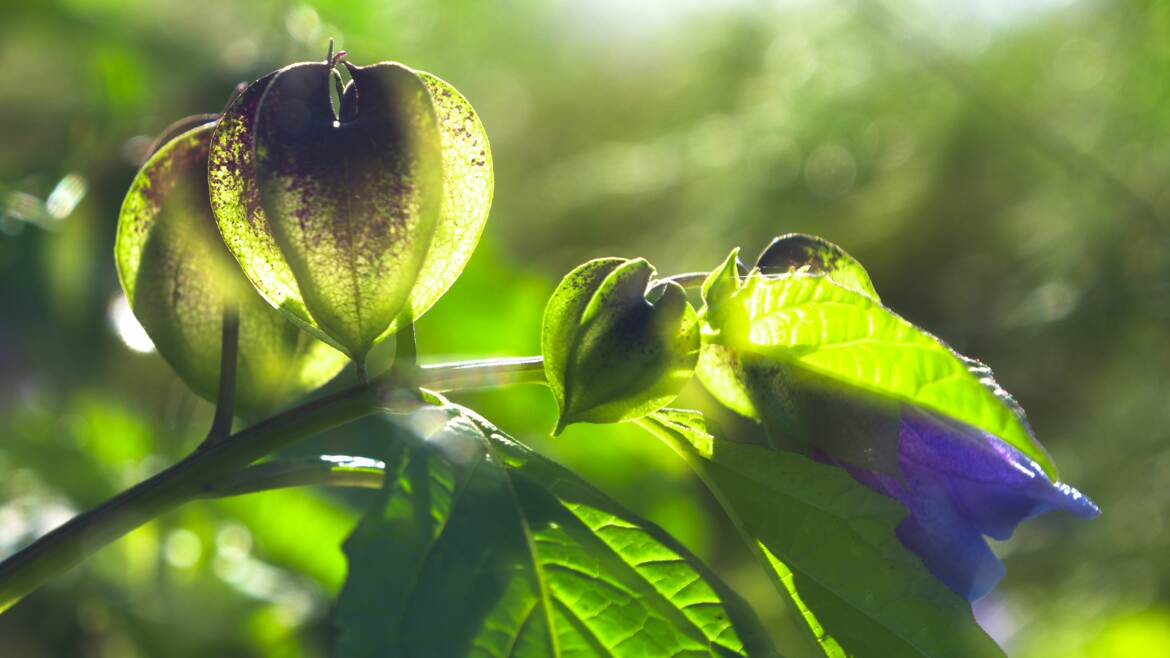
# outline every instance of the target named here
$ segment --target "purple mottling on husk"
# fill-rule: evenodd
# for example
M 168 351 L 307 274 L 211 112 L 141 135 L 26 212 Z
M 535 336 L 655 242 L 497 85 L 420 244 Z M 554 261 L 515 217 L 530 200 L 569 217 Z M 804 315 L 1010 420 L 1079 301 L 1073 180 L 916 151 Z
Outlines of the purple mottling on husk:
M 432 106 L 417 103 L 427 92 L 415 74 L 401 65 L 383 63 L 360 68 L 346 63 L 353 79 L 342 95 L 338 116 L 334 116 L 329 95 L 330 67 L 319 63 L 306 63 L 284 68 L 266 89 L 255 116 L 255 170 L 259 196 L 272 236 L 288 263 L 314 321 L 357 353 L 365 351 L 403 309 L 423 261 L 441 209 L 443 185 L 428 183 L 440 179 L 441 153 Z
M 152 156 L 171 141 L 188 131 L 217 121 L 219 115 L 204 113 L 185 117 L 171 123 L 155 138 L 147 152 L 147 157 Z
M 206 185 L 197 184 L 205 178 L 206 161 L 211 134 L 208 132 L 192 139 L 190 143 L 178 144 L 171 152 L 166 162 L 148 170 L 143 186 L 139 192 L 146 201 L 156 208 L 160 207 L 176 185 L 184 177 L 197 183 L 190 188 L 199 196 L 199 202 L 208 201 Z M 137 230 L 145 230 L 146 222 L 136 226 Z M 163 145 L 164 147 L 178 136 L 171 136 Z M 204 122 L 190 128 L 205 126 L 212 122 Z M 189 117 L 180 121 L 187 121 L 193 118 Z
M 262 77 L 247 87 L 224 112 L 221 122 L 230 124 L 239 131 L 232 135 L 236 148 L 223 148 L 212 152 L 210 167 L 223 169 L 229 178 L 243 182 L 242 199 L 247 207 L 245 217 L 251 226 L 260 233 L 267 235 L 270 231 L 260 211 L 260 192 L 255 182 L 255 133 L 254 128 L 255 116 L 264 93 L 279 70 Z
M 988 593 L 1004 575 L 1004 566 L 983 538 L 1007 539 L 1021 521 L 1056 508 L 1089 519 L 1099 514 L 1099 509 L 1090 499 L 1066 484 L 1051 481 L 1037 463 L 995 436 L 907 405 L 901 413 L 898 447 L 900 477 L 864 469 L 820 456 L 825 460 L 845 467 L 857 481 L 904 504 L 909 513 L 896 530 L 901 542 L 920 557 L 931 572 L 955 592 L 972 601 Z

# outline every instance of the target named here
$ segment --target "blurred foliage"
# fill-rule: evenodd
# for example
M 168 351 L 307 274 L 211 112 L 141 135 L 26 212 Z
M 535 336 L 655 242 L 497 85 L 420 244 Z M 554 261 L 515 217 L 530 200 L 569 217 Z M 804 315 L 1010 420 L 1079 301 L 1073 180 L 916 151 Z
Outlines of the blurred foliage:
M 443 76 L 475 103 L 493 141 L 497 195 L 484 240 L 460 282 L 419 324 L 424 359 L 538 353 L 541 310 L 559 277 L 580 262 L 598 256 L 646 257 L 663 273 L 712 269 L 735 244 L 749 257 L 787 230 L 822 234 L 860 258 L 889 306 L 994 368 L 1001 383 L 1018 397 L 1067 479 L 1096 499 L 1104 514 L 1091 524 L 1056 516 L 1035 520 L 998 548 L 1009 566 L 1005 583 L 976 607 L 987 628 L 1018 658 L 1161 656 L 1170 644 L 1170 393 L 1170 74 L 1170 5 L 1152 0 L 915 1 L 882 5 L 875 0 L 749 3 L 742 0 L 621 2 L 420 0 L 228 3 L 221 0 L 8 0 L 0 36 L 0 276 L 0 555 L 172 461 L 195 445 L 210 419 L 210 407 L 186 391 L 157 355 L 143 353 L 120 304 L 111 251 L 118 206 L 152 137 L 176 117 L 220 109 L 235 85 L 291 61 L 322 58 L 329 35 L 359 64 L 393 58 Z M 140 529 L 0 617 L 0 656 L 47 656 L 325 656 L 333 634 L 327 615 L 345 569 L 339 545 L 371 493 L 304 490 L 192 504 Z M 557 409 L 547 390 L 532 387 L 457 396 L 514 435 L 572 467 L 634 510 L 664 525 L 756 603 L 788 656 L 816 655 L 685 466 L 665 448 L 629 426 L 575 426 L 549 440 Z M 369 420 L 292 447 L 293 454 L 363 452 L 388 436 L 382 421 Z M 714 409 L 694 384 L 681 402 Z M 728 428 L 751 430 L 724 414 Z

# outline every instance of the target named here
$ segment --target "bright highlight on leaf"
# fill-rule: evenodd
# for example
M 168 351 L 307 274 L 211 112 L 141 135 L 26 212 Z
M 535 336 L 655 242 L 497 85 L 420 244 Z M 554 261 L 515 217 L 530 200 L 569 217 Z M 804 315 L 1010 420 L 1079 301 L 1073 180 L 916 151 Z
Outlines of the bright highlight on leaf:
M 884 400 L 913 404 L 978 428 L 1004 440 L 1041 465 L 1054 480 L 1055 468 L 1045 449 L 1034 438 L 1018 406 L 976 363 L 955 353 L 946 344 L 881 305 L 877 298 L 861 289 L 841 286 L 842 275 L 803 269 L 771 275 L 754 270 L 744 279 L 726 266 L 715 272 L 705 288 L 707 307 L 702 311 L 704 350 L 697 372 L 710 391 L 738 412 L 760 418 L 759 400 L 784 401 L 784 387 L 798 384 L 801 378 L 817 380 L 822 387 L 836 387 L 845 395 L 867 394 L 879 405 Z M 851 286 L 859 281 L 854 273 Z
M 226 305 L 238 306 L 240 324 L 236 403 L 243 412 L 263 410 L 293 395 L 315 388 L 333 377 L 345 364 L 344 356 L 302 332 L 267 305 L 247 283 L 221 241 L 209 206 L 206 179 L 207 154 L 214 123 L 205 123 L 166 142 L 138 172 L 120 211 L 115 253 L 120 279 L 131 307 L 158 350 L 195 393 L 214 401 L 219 384 L 222 315 Z
M 335 74 L 332 62 L 295 64 L 265 76 L 248 87 L 226 110 L 213 139 L 209 177 L 212 202 L 223 238 L 253 284 L 270 303 L 311 332 L 360 361 L 372 346 L 427 311 L 458 277 L 479 240 L 490 206 L 493 182 L 488 138 L 472 107 L 451 86 L 436 77 L 392 63 L 348 67 L 352 78 L 342 93 L 340 108 L 335 115 L 328 93 Z
M 338 654 L 346 658 L 381 656 L 507 656 L 529 658 L 604 656 L 639 658 L 650 656 L 776 656 L 765 633 L 748 607 L 693 556 L 659 528 L 631 514 L 568 471 L 529 450 L 466 409 L 446 404 L 416 412 L 412 426 L 438 428 L 420 441 L 415 439 L 392 463 L 385 490 L 345 545 L 351 569 L 338 603 L 337 618 L 342 631 Z

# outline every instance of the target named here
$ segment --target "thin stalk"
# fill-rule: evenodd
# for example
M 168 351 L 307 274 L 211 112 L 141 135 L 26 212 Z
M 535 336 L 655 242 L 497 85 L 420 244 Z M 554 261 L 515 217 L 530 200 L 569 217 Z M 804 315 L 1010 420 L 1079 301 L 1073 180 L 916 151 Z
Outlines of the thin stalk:
M 238 307 L 233 304 L 224 307 L 222 321 L 221 358 L 220 374 L 214 418 L 204 445 L 208 445 L 225 439 L 230 435 L 234 412 L 239 340 L 239 324 Z
M 652 283 L 652 285 L 664 282 L 673 282 L 678 284 L 685 288 L 699 288 L 710 274 L 707 272 L 691 272 L 687 273 L 678 274 L 658 279 Z
M 385 476 L 385 463 L 371 459 L 348 457 L 321 457 L 312 459 L 274 461 L 250 466 L 229 477 L 209 483 L 200 492 L 200 498 L 220 498 L 285 488 L 307 486 L 327 486 L 378 489 L 382 488 Z
M 66 571 L 92 553 L 148 521 L 194 499 L 207 496 L 207 487 L 270 453 L 303 438 L 381 410 L 393 389 L 401 387 L 401 383 L 379 379 L 310 401 L 231 435 L 229 439 L 201 447 L 170 467 L 58 527 L 0 563 L 0 612 L 5 611 L 49 579 Z M 419 370 L 410 384 L 443 390 L 538 381 L 540 360 L 524 358 L 432 365 Z
M 417 385 L 439 392 L 445 392 L 470 389 L 493 388 L 515 384 L 532 383 L 545 383 L 543 364 L 543 358 L 538 356 L 479 360 L 422 366 L 415 373 Z
M 395 357 L 392 367 L 399 373 L 412 373 L 417 367 L 417 340 L 414 322 L 404 322 L 395 335 Z
M 206 482 L 242 467 L 284 445 L 373 412 L 377 407 L 379 391 L 368 386 L 359 386 L 308 403 L 266 420 L 235 434 L 228 440 L 212 444 L 194 452 L 176 464 L 58 527 L 0 564 L 0 611 L 5 610 L 48 579 L 65 571 L 95 551 L 139 526 L 194 497 Z

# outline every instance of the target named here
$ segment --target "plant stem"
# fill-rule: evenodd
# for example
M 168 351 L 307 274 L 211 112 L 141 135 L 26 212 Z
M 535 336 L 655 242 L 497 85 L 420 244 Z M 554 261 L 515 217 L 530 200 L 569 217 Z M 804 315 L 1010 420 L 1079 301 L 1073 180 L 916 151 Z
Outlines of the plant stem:
M 413 371 L 417 366 L 417 342 L 414 322 L 404 322 L 395 335 L 395 357 L 392 367 L 397 369 L 399 373 Z
M 95 551 L 146 522 L 173 509 L 187 501 L 208 495 L 207 487 L 264 456 L 295 441 L 378 411 L 383 407 L 392 389 L 402 387 L 401 383 L 380 378 L 331 395 L 315 399 L 237 432 L 225 440 L 203 446 L 172 466 L 54 529 L 0 564 L 0 612 L 6 610 L 49 579 L 64 572 Z M 416 372 L 410 385 L 445 390 L 538 381 L 543 379 L 539 357 L 429 365 Z
M 283 460 L 264 463 L 248 467 L 227 478 L 210 483 L 199 492 L 201 498 L 220 498 L 298 486 L 332 486 L 379 489 L 383 486 L 385 475 L 385 463 L 371 459 L 347 457 L 321 457 L 316 459 Z
M 438 392 L 484 388 L 494 388 L 513 384 L 530 383 L 544 383 L 543 357 L 538 356 L 467 361 L 421 366 L 416 373 L 418 385 Z
M 224 307 L 222 319 L 221 360 L 215 412 L 212 424 L 205 442 L 206 445 L 224 440 L 230 435 L 234 412 L 239 339 L 239 322 L 238 309 L 234 303 Z
M 665 282 L 673 282 L 678 284 L 685 288 L 699 288 L 710 274 L 707 272 L 691 272 L 687 273 L 678 274 L 658 279 L 650 285 Z
M 368 386 L 359 386 L 306 404 L 245 429 L 226 440 L 206 446 L 165 470 L 58 527 L 0 564 L 0 611 L 5 610 L 48 579 L 68 569 L 96 550 L 147 521 L 172 509 L 195 495 L 208 480 L 246 465 L 277 448 L 313 433 L 327 429 L 372 412 L 377 406 L 378 391 Z

